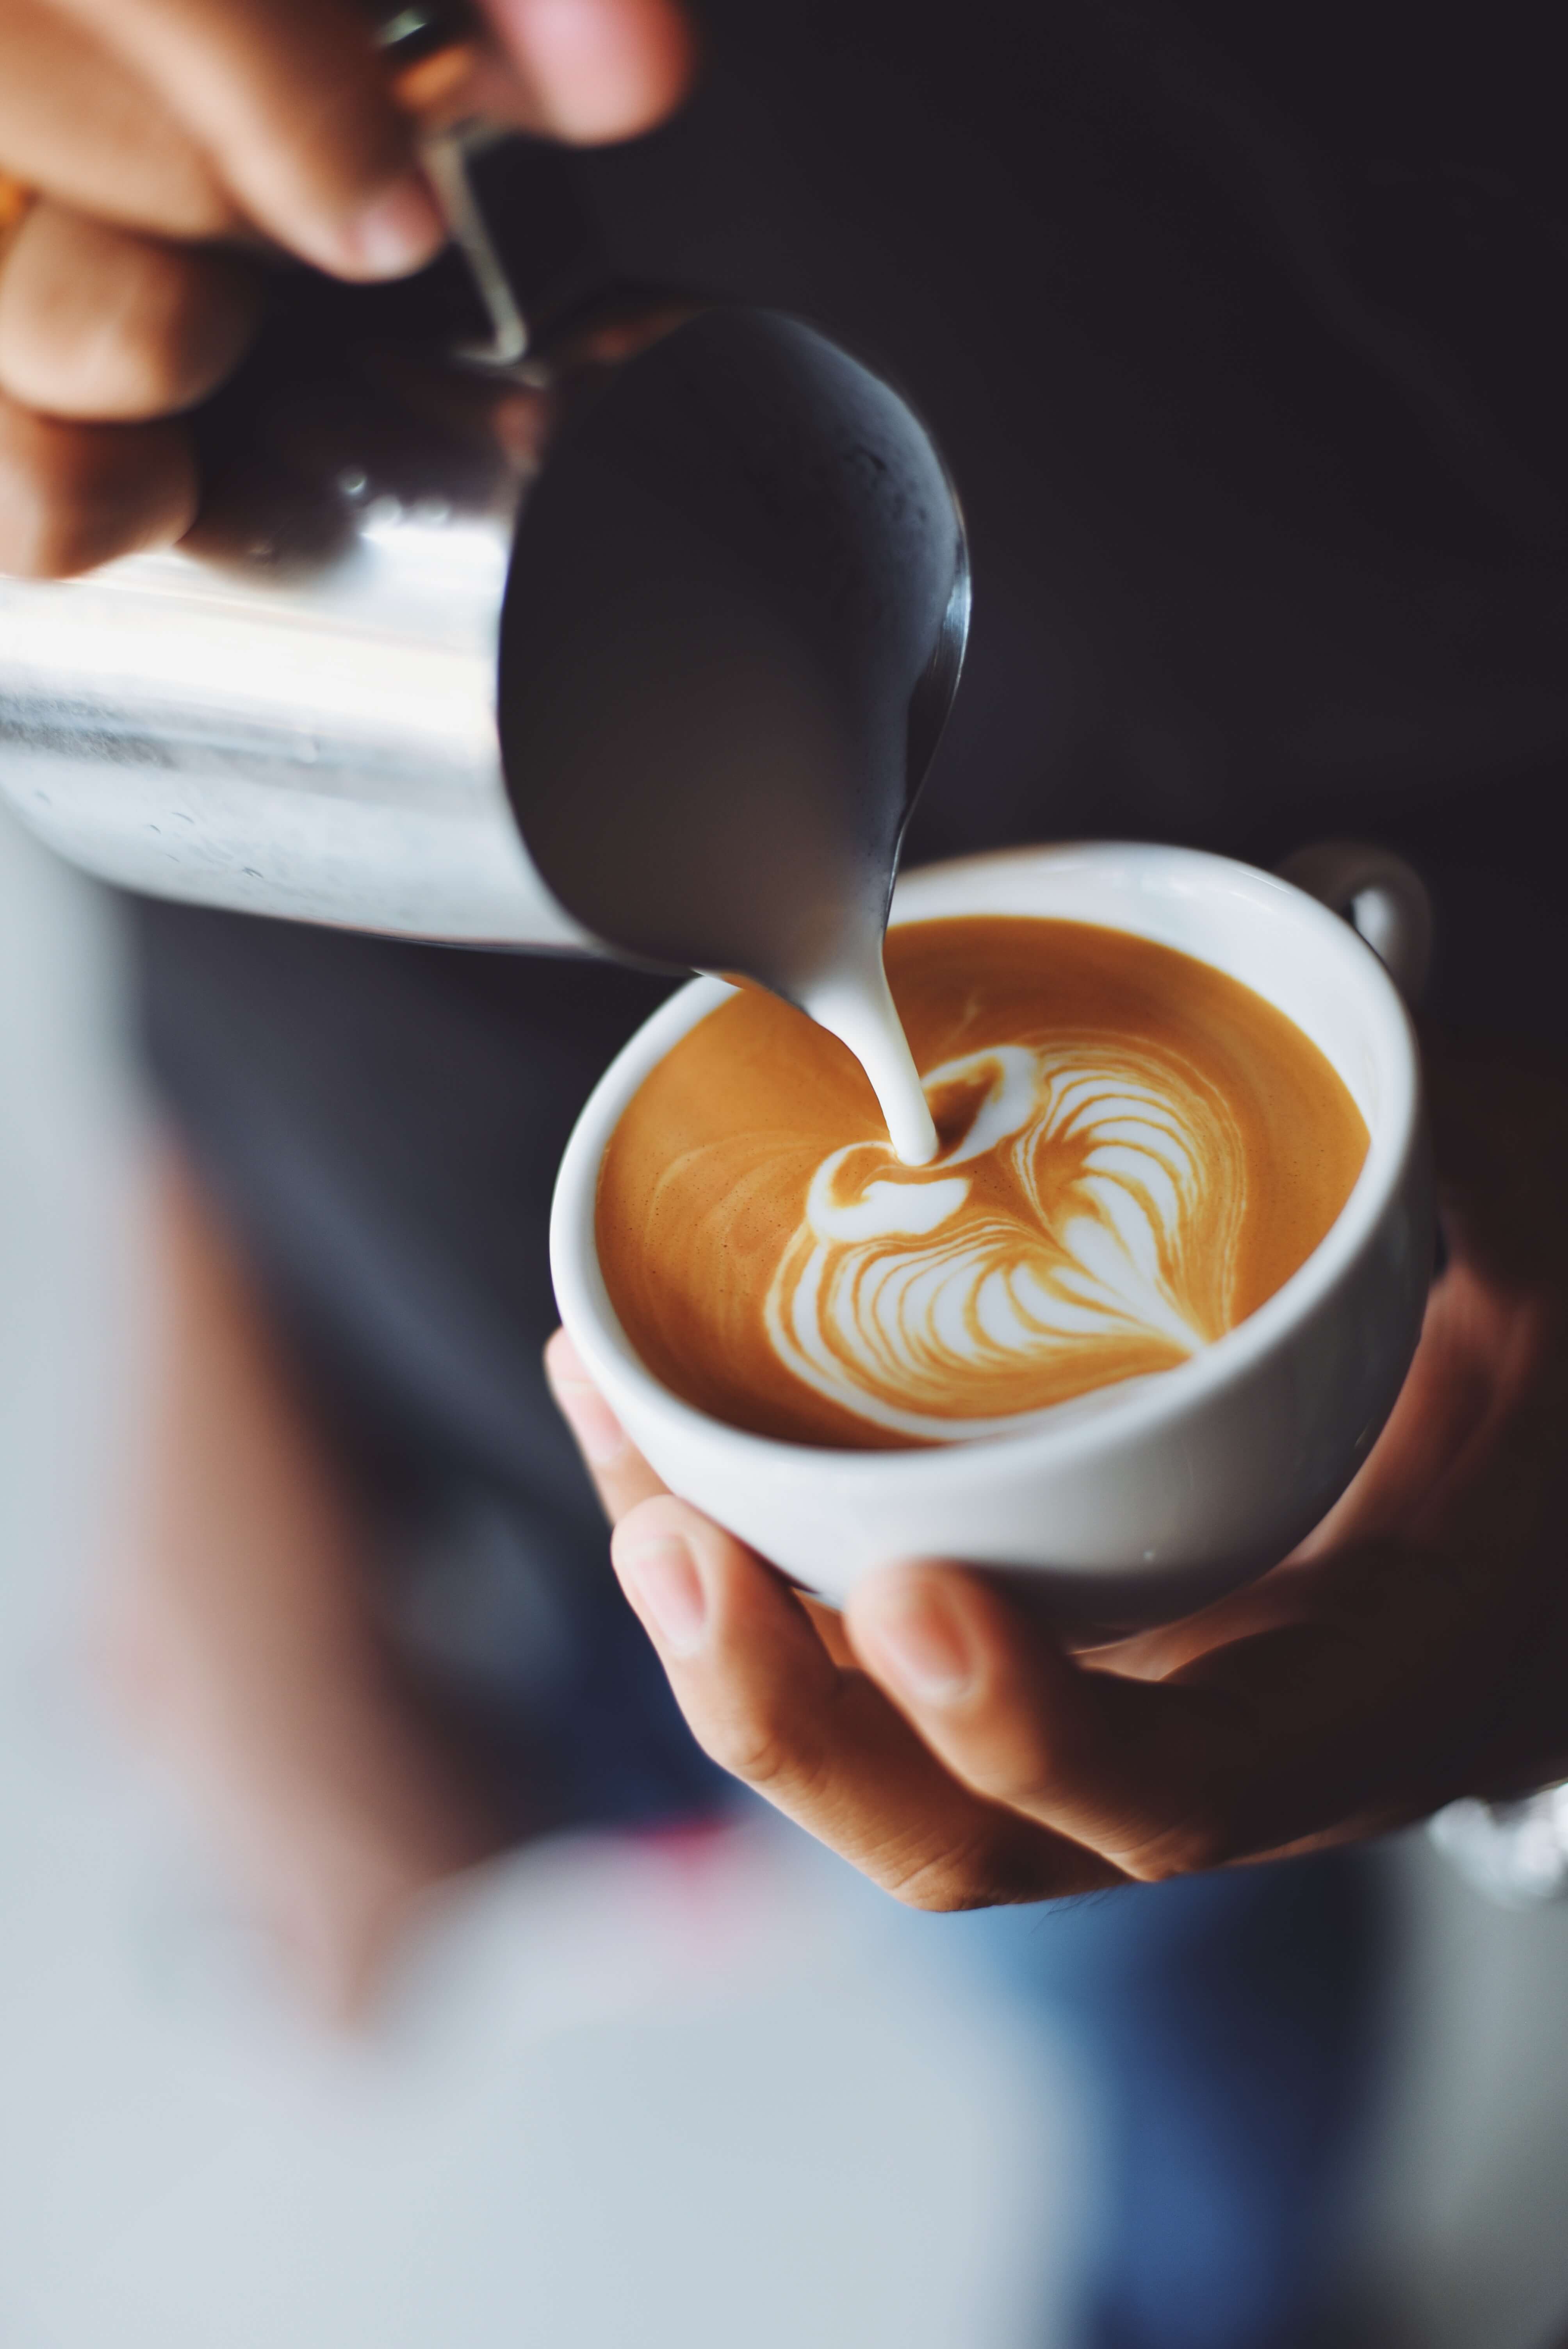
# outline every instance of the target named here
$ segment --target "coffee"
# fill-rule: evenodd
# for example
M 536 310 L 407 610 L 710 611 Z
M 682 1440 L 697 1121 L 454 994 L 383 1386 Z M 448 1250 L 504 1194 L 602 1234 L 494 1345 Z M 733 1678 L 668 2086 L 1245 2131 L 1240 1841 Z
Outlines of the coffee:
M 839 1447 L 896 1448 L 1016 1432 L 1060 1402 L 1177 1366 L 1256 1309 L 1314 1250 L 1346 1201 L 1368 1147 L 1366 1124 L 1326 1058 L 1285 1016 L 1240 982 L 1176 950 L 1112 929 L 1058 920 L 974 916 L 905 925 L 888 933 L 887 974 L 941 1136 L 937 1158 L 917 1168 L 894 1156 L 867 1079 L 841 1044 L 773 996 L 743 989 L 689 1030 L 649 1075 L 622 1117 L 603 1162 L 596 1210 L 596 1247 L 612 1304 L 642 1361 L 675 1392 L 719 1420 L 777 1438 Z

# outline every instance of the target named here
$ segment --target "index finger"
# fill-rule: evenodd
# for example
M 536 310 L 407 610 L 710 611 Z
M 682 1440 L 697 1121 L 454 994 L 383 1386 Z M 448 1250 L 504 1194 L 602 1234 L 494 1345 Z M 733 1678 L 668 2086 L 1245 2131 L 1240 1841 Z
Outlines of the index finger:
M 204 151 L 242 211 L 285 247 L 333 274 L 350 278 L 394 277 L 422 266 L 446 242 L 440 212 L 415 160 L 413 123 L 396 101 L 373 36 L 373 0 L 56 0 L 154 90 Z M 583 142 L 629 138 L 664 118 L 683 96 L 692 70 L 692 42 L 677 0 L 482 0 L 494 41 L 475 44 L 465 80 L 447 106 Z
M 59 0 L 62 5 L 154 88 L 202 147 L 245 212 L 284 246 L 334 274 L 352 278 L 394 277 L 420 266 L 441 248 L 446 233 L 433 198 L 414 164 L 411 125 L 399 113 L 372 41 L 370 16 L 356 0 Z
M 603 1401 L 565 1330 L 556 1330 L 545 1348 L 545 1369 L 552 1393 L 568 1423 L 613 1527 L 643 1501 L 664 1494 L 668 1490 L 631 1444 L 608 1404 Z

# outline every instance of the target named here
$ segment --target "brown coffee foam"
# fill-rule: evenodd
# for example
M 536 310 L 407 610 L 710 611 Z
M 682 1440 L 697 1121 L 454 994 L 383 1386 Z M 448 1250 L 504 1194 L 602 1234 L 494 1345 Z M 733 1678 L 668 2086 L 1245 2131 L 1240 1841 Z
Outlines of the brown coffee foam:
M 850 1448 L 896 1448 L 973 1432 L 1114 1382 L 1175 1366 L 1191 1347 L 1139 1312 L 1091 1312 L 1091 1326 L 1019 1348 L 988 1343 L 976 1301 L 985 1272 L 1072 1321 L 1088 1278 L 1063 1230 L 1109 1246 L 1124 1229 L 1152 1267 L 1161 1309 L 1201 1341 L 1222 1334 L 1274 1292 L 1326 1235 L 1350 1193 L 1368 1146 L 1365 1123 L 1329 1062 L 1287 1018 L 1243 985 L 1175 950 L 1094 925 L 978 916 L 904 926 L 889 932 L 886 958 L 891 987 L 921 1074 L 968 1059 L 965 1079 L 934 1099 L 944 1158 L 917 1175 L 892 1160 L 870 1084 L 846 1049 L 797 1011 L 757 989 L 741 992 L 697 1023 L 644 1081 L 614 1133 L 601 1170 L 595 1234 L 607 1288 L 628 1337 L 649 1369 L 674 1392 L 720 1420 L 786 1440 Z M 804 1224 L 808 1192 L 826 1159 L 860 1143 L 819 1196 L 854 1204 L 872 1185 L 965 1178 L 965 1205 L 929 1237 L 826 1244 Z M 1033 1052 L 1051 1113 L 982 1157 L 948 1164 L 996 1073 L 981 1057 L 1000 1045 Z M 962 1326 L 974 1356 L 958 1364 L 915 1317 L 911 1344 L 861 1358 L 862 1330 L 848 1302 L 921 1296 L 950 1274 L 946 1327 Z M 830 1389 L 820 1392 L 786 1360 L 793 1315 L 820 1351 L 807 1367 Z M 1131 1126 L 1114 1113 L 1136 1087 L 1163 1106 Z M 838 1349 L 832 1315 L 807 1308 L 825 1297 L 844 1307 L 853 1343 Z M 901 1413 L 911 1424 L 882 1425 L 866 1413 Z

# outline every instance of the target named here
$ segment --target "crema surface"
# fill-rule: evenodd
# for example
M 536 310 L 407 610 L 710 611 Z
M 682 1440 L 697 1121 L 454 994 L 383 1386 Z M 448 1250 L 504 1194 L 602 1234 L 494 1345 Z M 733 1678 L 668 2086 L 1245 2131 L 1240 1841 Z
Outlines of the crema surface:
M 894 1156 L 867 1081 L 844 1047 L 778 999 L 749 989 L 728 1000 L 686 1035 L 643 1084 L 611 1139 L 596 1205 L 599 1255 L 614 1309 L 644 1361 L 674 1392 L 720 1419 L 776 1437 L 841 1447 L 899 1447 L 1015 1432 L 1042 1411 L 1095 1389 L 1172 1369 L 1243 1319 L 1284 1282 L 1324 1237 L 1350 1193 L 1368 1145 L 1364 1123 L 1334 1069 L 1290 1020 L 1242 984 L 1176 951 L 1102 926 L 987 916 L 904 926 L 888 934 L 888 976 L 942 1140 L 936 1159 L 915 1168 Z

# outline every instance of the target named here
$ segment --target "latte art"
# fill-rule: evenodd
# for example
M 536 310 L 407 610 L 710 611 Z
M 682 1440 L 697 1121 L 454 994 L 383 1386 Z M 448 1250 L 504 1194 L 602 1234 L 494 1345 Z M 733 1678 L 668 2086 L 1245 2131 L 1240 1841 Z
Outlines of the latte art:
M 758 990 L 741 990 L 692 1028 L 652 1071 L 624 1113 L 602 1164 L 596 1217 L 599 1265 L 627 1339 L 657 1378 L 703 1411 L 758 1433 L 813 1444 L 897 1448 L 1016 1433 L 1070 1399 L 1176 1369 L 1253 1312 L 1317 1246 L 1347 1198 L 1367 1150 L 1367 1127 L 1330 1064 L 1285 1017 L 1237 981 L 1174 950 L 1119 932 L 1057 920 L 974 916 L 912 925 L 888 934 L 887 974 L 940 1138 L 937 1156 L 918 1166 L 896 1157 L 870 1085 L 846 1049 L 791 1008 Z
M 884 1143 L 851 1143 L 829 1154 L 812 1175 L 801 1224 L 787 1248 L 766 1299 L 767 1332 L 783 1367 L 830 1402 L 895 1433 L 933 1442 L 1009 1431 L 1019 1416 L 1117 1375 L 1176 1364 L 1230 1327 L 1235 1248 L 1246 1191 L 1243 1139 L 1224 1102 L 1191 1066 L 1115 1036 L 1089 1036 L 1051 1050 L 1004 1044 L 942 1064 L 924 1080 L 934 1110 L 957 1094 L 973 1112 L 957 1140 L 924 1170 L 899 1166 Z M 988 1158 L 990 1180 L 959 1171 Z

